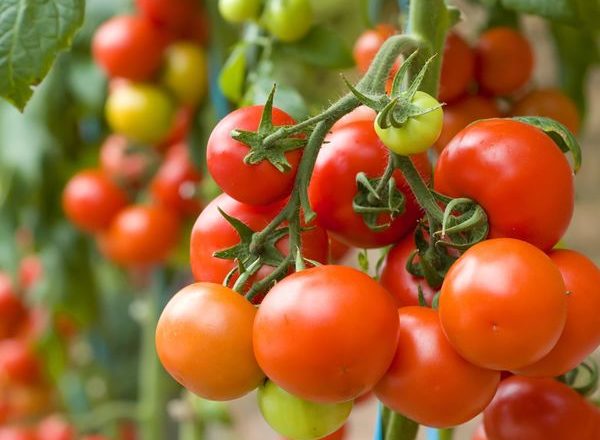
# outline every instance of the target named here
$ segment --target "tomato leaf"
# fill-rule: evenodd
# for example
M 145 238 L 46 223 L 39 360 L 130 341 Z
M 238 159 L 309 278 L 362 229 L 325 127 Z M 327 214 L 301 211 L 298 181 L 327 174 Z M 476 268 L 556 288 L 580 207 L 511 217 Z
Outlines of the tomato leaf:
M 225 97 L 234 102 L 238 102 L 243 98 L 246 69 L 246 48 L 245 44 L 237 44 L 222 68 L 219 78 L 219 85 Z
M 552 20 L 576 26 L 583 24 L 588 27 L 597 29 L 600 18 L 600 3 L 592 0 L 554 0 L 550 1 L 546 0 L 502 0 L 502 5 L 507 8 L 521 13 L 538 15 Z
M 69 47 L 76 32 L 83 24 L 85 1 L 81 0 L 39 0 L 35 1 L 17 0 L 1 0 L 0 5 L 0 95 L 22 111 L 33 93 L 33 87 L 41 82 L 48 72 L 59 52 Z
M 539 117 L 527 116 L 525 117 L 514 117 L 513 119 L 526 123 L 540 129 L 550 137 L 565 154 L 570 152 L 573 156 L 573 164 L 574 172 L 577 173 L 581 167 L 582 159 L 582 155 L 581 148 L 575 136 L 562 124 L 552 119 L 544 117 Z

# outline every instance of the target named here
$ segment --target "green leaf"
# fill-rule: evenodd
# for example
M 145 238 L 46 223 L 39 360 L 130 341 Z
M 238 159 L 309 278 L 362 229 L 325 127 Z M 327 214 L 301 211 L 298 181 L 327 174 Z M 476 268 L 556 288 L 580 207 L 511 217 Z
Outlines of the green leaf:
M 584 25 L 590 28 L 598 29 L 600 25 L 600 3 L 596 0 L 502 0 L 502 5 L 507 8 L 521 13 L 538 15 L 554 21 L 560 22 L 576 26 Z
M 243 44 L 239 44 L 234 47 L 232 52 L 222 68 L 219 78 L 219 85 L 224 95 L 230 100 L 234 102 L 238 102 L 242 99 L 244 92 L 244 88 L 246 69 L 246 46 Z
M 49 71 L 59 51 L 67 49 L 71 43 L 75 33 L 83 23 L 85 4 L 84 0 L 1 0 L 0 5 L 0 94 L 22 111 L 33 93 L 32 86 L 39 84 Z
M 299 41 L 291 44 L 278 44 L 276 48 L 280 53 L 288 57 L 299 60 L 314 66 L 335 69 L 348 68 L 353 66 L 354 62 L 350 48 L 347 45 L 337 32 L 321 26 L 314 26 L 306 37 Z

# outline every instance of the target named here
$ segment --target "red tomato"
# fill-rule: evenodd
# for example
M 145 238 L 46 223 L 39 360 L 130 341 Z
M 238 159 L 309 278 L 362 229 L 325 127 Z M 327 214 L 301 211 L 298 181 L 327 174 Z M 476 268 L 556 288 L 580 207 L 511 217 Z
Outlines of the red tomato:
M 433 309 L 421 307 L 404 307 L 399 309 L 399 336 L 396 354 L 389 369 L 375 388 L 375 393 L 382 403 L 397 412 L 421 424 L 437 427 L 449 427 L 463 423 L 473 418 L 483 410 L 493 398 L 500 379 L 500 373 L 478 367 L 466 361 L 456 353 L 445 337 L 440 324 L 437 312 Z
M 14 335 L 20 325 L 26 317 L 27 313 L 27 309 L 21 299 L 17 296 L 10 276 L 0 271 L 0 340 Z
M 88 232 L 97 232 L 106 230 L 117 215 L 127 204 L 127 196 L 124 191 L 99 170 L 88 169 L 79 172 L 70 179 L 63 192 L 62 201 L 64 211 L 68 219 L 79 228 Z
M 390 151 L 382 144 L 374 130 L 371 122 L 364 121 L 354 123 L 332 133 L 319 152 L 309 188 L 310 204 L 317 214 L 317 222 L 339 240 L 354 247 L 365 248 L 375 248 L 384 246 L 398 241 L 413 229 L 422 212 L 400 171 L 396 170 L 393 175 L 397 186 L 404 193 L 406 200 L 406 210 L 402 215 L 393 220 L 391 226 L 379 231 L 373 231 L 365 223 L 362 216 L 354 212 L 352 203 L 357 191 L 356 176 L 359 172 L 364 172 L 370 177 L 381 177 L 386 167 Z M 416 167 L 425 179 L 430 179 L 430 165 L 425 154 L 412 157 Z M 381 223 L 389 222 L 389 216 L 381 215 Z
M 370 66 L 375 56 L 385 41 L 390 37 L 397 33 L 396 29 L 392 26 L 387 24 L 379 24 L 373 29 L 367 30 L 360 35 L 356 41 L 354 46 L 353 53 L 354 59 L 358 69 L 361 73 L 365 73 Z
M 141 81 L 150 79 L 160 66 L 162 59 L 162 53 L 168 43 L 168 37 L 144 18 L 132 16 L 119 16 L 110 19 L 101 25 L 95 33 L 92 44 L 92 50 L 95 61 L 99 64 L 110 77 L 121 77 L 136 81 Z
M 127 187 L 138 188 L 143 184 L 150 172 L 153 166 L 154 159 L 147 148 L 140 149 L 130 144 L 126 137 L 118 135 L 111 135 L 105 140 L 100 149 L 100 165 L 103 172 L 113 181 L 122 183 Z
M 560 239 L 570 223 L 574 206 L 574 190 L 573 173 L 566 157 L 552 140 L 540 130 L 522 122 L 505 119 L 494 119 L 475 123 L 462 130 L 444 150 L 440 156 L 435 173 L 435 190 L 451 197 L 468 197 L 478 202 L 487 213 L 490 227 L 490 238 L 509 237 L 527 241 L 545 250 L 551 249 Z M 548 188 L 552 188 L 552 195 L 548 196 Z
M 190 107 L 182 106 L 176 112 L 171 129 L 164 142 L 162 142 L 159 148 L 162 150 L 178 143 L 182 143 L 186 141 L 193 122 L 195 114 L 194 110 Z
M 190 24 L 191 20 L 199 10 L 199 4 L 198 0 L 136 0 L 136 5 L 140 12 L 152 22 L 160 26 L 163 26 L 171 30 L 181 32 Z
M 30 255 L 23 258 L 20 263 L 19 272 L 19 276 L 20 284 L 23 289 L 31 289 L 39 281 L 43 274 L 43 268 L 42 263 L 40 259 L 37 255 Z
M 428 305 L 430 305 L 436 292 L 427 282 L 424 278 L 415 277 L 411 273 L 407 271 L 406 266 L 409 256 L 416 248 L 413 235 L 409 234 L 391 249 L 386 258 L 384 266 L 381 275 L 380 282 L 392 295 L 395 300 L 398 307 L 407 306 L 419 306 L 419 285 L 421 288 L 425 299 Z
M 189 41 L 195 42 L 203 46 L 208 43 L 210 36 L 210 22 L 205 11 L 201 10 L 200 12 L 193 15 L 190 22 L 189 26 L 183 29 L 183 38 Z M 202 6 L 200 3 L 200 7 L 202 10 Z
M 244 159 L 250 150 L 248 146 L 235 140 L 230 136 L 233 130 L 255 131 L 259 125 L 264 106 L 253 106 L 239 109 L 231 113 L 221 120 L 213 130 L 207 143 L 207 166 L 210 173 L 219 186 L 229 195 L 240 202 L 255 205 L 266 205 L 282 199 L 289 195 L 292 189 L 298 166 L 302 153 L 302 149 L 296 149 L 288 152 L 284 155 L 292 167 L 289 171 L 281 173 L 267 159 L 255 165 L 244 164 Z M 274 126 L 291 125 L 296 123 L 288 114 L 279 109 L 274 107 L 272 113 Z
M 475 65 L 475 56 L 473 51 L 465 40 L 458 33 L 452 32 L 447 35 L 443 58 L 439 94 L 439 101 L 444 102 L 448 102 L 453 101 L 465 94 L 469 85 L 473 82 Z
M 243 396 L 257 387 L 263 381 L 264 376 L 255 359 L 252 346 L 252 328 L 256 312 L 255 307 L 242 296 L 234 291 L 218 284 L 206 283 L 199 283 L 188 286 L 176 294 L 166 306 L 157 324 L 156 337 L 157 353 L 165 369 L 179 382 L 189 390 L 204 398 L 212 400 L 230 400 Z
M 483 91 L 496 95 L 508 95 L 516 91 L 527 83 L 531 76 L 534 65 L 534 57 L 529 42 L 519 31 L 506 27 L 498 27 L 489 30 L 481 35 L 476 47 L 476 77 Z
M 550 258 L 534 246 L 522 241 L 511 239 L 495 239 L 481 242 L 472 247 L 459 258 L 449 270 L 442 286 L 439 304 L 441 323 L 450 342 L 464 358 L 479 366 L 500 370 L 514 370 L 536 362 L 549 353 L 558 340 L 564 328 L 567 311 L 567 298 L 565 285 L 559 271 Z
M 6 339 L 0 342 L 0 374 L 10 381 L 21 384 L 34 384 L 38 382 L 40 378 L 40 366 L 35 354 L 26 342 L 16 339 Z
M 31 429 L 24 427 L 12 426 L 14 427 L 0 427 L 0 440 L 37 440 L 35 433 Z
M 200 173 L 193 164 L 186 144 L 181 143 L 173 146 L 167 153 L 163 163 L 154 177 L 151 184 L 151 192 L 155 201 L 166 208 L 181 215 L 197 215 L 201 209 L 201 203 L 198 196 L 198 186 L 202 177 Z
M 398 318 L 395 305 L 388 292 L 366 274 L 345 266 L 319 266 L 292 274 L 275 285 L 267 295 L 258 311 L 254 325 L 254 350 L 258 363 L 269 378 L 286 391 L 307 400 L 324 403 L 333 403 L 351 400 L 368 391 L 376 384 L 388 368 L 396 347 Z
M 569 293 L 567 297 L 567 319 L 561 337 L 550 353 L 539 361 L 524 368 L 519 369 L 518 374 L 536 376 L 554 377 L 565 373 L 577 366 L 600 345 L 600 322 L 596 313 L 600 308 L 600 271 L 592 261 L 578 252 L 567 250 L 554 250 L 549 255 L 558 268 L 562 275 L 566 289 Z
M 333 237 L 329 237 L 329 250 L 330 248 L 329 257 L 329 262 L 334 264 L 340 261 L 346 257 L 350 253 L 351 249 L 350 247 Z
M 459 132 L 470 124 L 480 119 L 499 118 L 501 114 L 495 102 L 491 99 L 478 95 L 474 95 L 465 97 L 444 107 L 443 118 L 443 126 L 442 131 L 438 139 L 434 145 L 439 153 L 444 149 Z
M 501 382 L 495 397 L 484 413 L 485 430 L 490 440 L 557 440 L 592 439 L 591 434 L 593 422 L 593 414 L 583 397 L 564 384 L 548 378 L 528 378 L 515 376 Z
M 47 417 L 40 422 L 37 427 L 37 435 L 40 440 L 75 440 L 75 430 L 73 426 L 67 422 L 64 418 L 59 415 L 53 415 Z
M 373 123 L 377 115 L 376 111 L 365 105 L 361 105 L 351 112 L 345 115 L 338 120 L 333 126 L 331 130 L 334 131 L 339 130 L 355 123 L 355 122 L 366 121 Z
M 549 88 L 547 89 L 538 89 L 530 92 L 515 103 L 512 109 L 512 113 L 517 116 L 544 116 L 554 119 L 563 124 L 576 135 L 579 131 L 581 120 L 577 107 L 571 98 L 570 98 L 559 89 Z
M 163 262 L 177 243 L 179 238 L 180 226 L 178 217 L 168 210 L 157 206 L 132 205 L 122 211 L 114 220 L 106 234 L 101 238 L 103 250 L 111 260 L 126 266 L 144 266 Z
M 481 424 L 479 424 L 476 431 L 475 431 L 471 440 L 488 440 L 487 434 L 486 434 L 484 426 L 482 422 Z

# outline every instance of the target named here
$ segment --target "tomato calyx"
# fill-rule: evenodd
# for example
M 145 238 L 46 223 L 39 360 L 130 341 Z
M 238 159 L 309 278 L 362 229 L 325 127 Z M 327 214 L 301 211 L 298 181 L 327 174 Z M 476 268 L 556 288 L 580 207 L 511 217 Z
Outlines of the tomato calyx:
M 583 396 L 590 396 L 597 390 L 600 377 L 600 372 L 597 364 L 595 360 L 591 358 L 588 358 L 578 366 L 570 371 L 558 377 L 558 380 L 564 383 Z

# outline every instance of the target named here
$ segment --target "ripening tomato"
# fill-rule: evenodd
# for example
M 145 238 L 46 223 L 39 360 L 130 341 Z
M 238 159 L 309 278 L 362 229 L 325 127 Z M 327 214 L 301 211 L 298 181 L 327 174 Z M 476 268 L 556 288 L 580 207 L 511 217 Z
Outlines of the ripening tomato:
M 282 42 L 289 43 L 301 40 L 311 29 L 313 22 L 313 11 L 309 0 L 269 0 L 265 5 L 261 21 L 269 32 L 276 38 Z
M 110 77 L 121 77 L 136 81 L 141 81 L 150 79 L 160 66 L 164 49 L 168 41 L 168 37 L 148 21 L 141 17 L 129 16 L 119 16 L 110 19 L 101 25 L 95 33 L 92 44 L 92 50 L 94 59 Z
M 547 355 L 539 361 L 518 370 L 519 375 L 554 377 L 564 374 L 578 365 L 600 345 L 600 322 L 596 313 L 600 308 L 600 271 L 592 261 L 585 256 L 577 252 L 568 250 L 556 250 L 550 252 L 549 256 L 561 272 L 567 292 L 567 318 L 565 326 L 560 338 L 557 343 Z
M 205 283 L 197 283 L 186 287 L 173 296 L 162 313 L 157 325 L 156 334 L 156 344 L 158 356 L 166 370 L 187 389 L 204 398 L 212 400 L 230 400 L 243 396 L 257 387 L 264 377 L 255 359 L 252 346 L 252 328 L 256 312 L 254 306 L 238 293 L 219 284 Z
M 43 275 L 43 266 L 40 257 L 33 254 L 25 257 L 21 260 L 19 268 L 19 281 L 22 288 L 26 290 L 32 289 L 40 280 Z
M 353 52 L 353 56 L 359 72 L 364 73 L 368 70 L 375 56 L 385 41 L 390 37 L 397 33 L 397 30 L 392 26 L 388 24 L 379 24 L 373 29 L 366 30 L 359 36 L 354 45 Z
M 530 78 L 534 67 L 534 58 L 529 42 L 519 31 L 506 27 L 497 27 L 484 32 L 479 38 L 475 49 L 476 55 L 476 78 L 483 90 L 488 93 L 501 96 L 510 94 L 516 91 L 526 84 Z
M 484 423 L 480 423 L 477 428 L 472 437 L 471 440 L 489 440 L 485 431 Z
M 30 429 L 25 427 L 13 426 L 4 426 L 0 428 L 0 440 L 38 440 L 36 435 L 34 431 Z
M 199 45 L 188 42 L 179 42 L 170 46 L 166 49 L 161 77 L 161 81 L 173 94 L 180 103 L 186 105 L 193 106 L 197 105 L 206 93 L 207 83 L 207 78 L 206 55 L 203 49 Z
M 17 332 L 19 326 L 26 318 L 27 314 L 27 310 L 21 298 L 16 294 L 12 280 L 8 274 L 0 272 L 0 340 L 12 336 Z
M 173 31 L 181 32 L 186 27 L 190 25 L 191 19 L 200 9 L 198 0 L 136 0 L 136 5 L 141 14 L 155 24 Z
M 441 152 L 459 132 L 473 122 L 482 119 L 499 118 L 501 114 L 494 100 L 480 95 L 467 96 L 444 107 L 443 116 L 443 125 L 441 133 L 434 145 L 439 153 Z
M 101 237 L 101 247 L 110 259 L 115 262 L 127 266 L 144 266 L 163 262 L 177 243 L 179 237 L 180 225 L 178 217 L 167 209 L 157 206 L 131 205 L 119 213 L 104 236 Z
M 310 440 L 321 439 L 329 434 L 333 433 L 341 427 L 350 415 L 353 405 L 352 401 L 337 403 L 319 403 L 311 402 L 293 395 L 284 390 L 271 381 L 267 381 L 258 389 L 258 403 L 261 413 L 268 424 L 278 433 L 296 440 Z
M 375 393 L 381 402 L 393 410 L 421 424 L 437 427 L 451 427 L 465 422 L 473 418 L 483 410 L 493 398 L 500 379 L 500 373 L 475 366 L 459 356 L 448 342 L 441 328 L 437 311 L 429 308 L 415 306 L 399 308 L 399 336 L 396 354 L 389 369 L 375 388 Z
M 257 19 L 260 12 L 261 4 L 261 0 L 219 0 L 218 5 L 219 12 L 227 22 L 234 23 L 240 23 Z
M 590 439 L 593 422 L 593 414 L 583 397 L 564 384 L 549 378 L 529 378 L 514 376 L 501 382 L 496 395 L 484 413 L 485 430 L 490 440 L 515 440 L 519 439 L 536 440 L 559 440 Z
M 70 179 L 63 191 L 62 200 L 63 209 L 69 221 L 82 230 L 93 233 L 106 230 L 116 216 L 127 204 L 127 196 L 123 190 L 113 182 L 100 170 L 88 169 L 79 172 Z
M 100 149 L 100 166 L 105 175 L 114 181 L 120 183 L 129 188 L 138 188 L 143 184 L 154 165 L 155 159 L 145 148 L 130 144 L 126 137 L 118 135 L 110 135 L 103 143 Z
M 192 162 L 187 145 L 182 143 L 172 146 L 168 152 L 161 166 L 153 178 L 151 185 L 151 193 L 154 200 L 160 205 L 181 215 L 197 215 L 201 209 L 201 203 L 198 197 L 198 186 L 202 177 Z
M 392 221 L 389 227 L 376 231 L 369 228 L 361 215 L 354 212 L 353 200 L 357 192 L 356 176 L 360 171 L 372 178 L 379 177 L 384 173 L 390 152 L 378 138 L 373 128 L 372 122 L 364 121 L 354 123 L 332 133 L 328 138 L 328 143 L 323 145 L 317 159 L 309 188 L 310 204 L 317 214 L 317 222 L 336 238 L 345 243 L 358 248 L 376 248 L 397 242 L 413 229 L 422 212 L 400 171 L 396 170 L 393 175 L 397 186 L 404 194 L 406 201 L 405 212 Z M 429 179 L 432 170 L 425 154 L 411 157 L 422 178 Z M 389 222 L 389 215 L 381 215 L 380 224 Z
M 450 342 L 465 359 L 482 367 L 500 370 L 515 370 L 534 363 L 549 353 L 558 340 L 564 328 L 567 312 L 567 298 L 565 285 L 560 272 L 550 258 L 537 248 L 523 241 L 512 239 L 493 239 L 478 243 L 462 255 L 451 267 L 443 283 L 439 303 L 440 320 Z
M 16 339 L 5 339 L 0 342 L 0 375 L 12 382 L 29 385 L 37 383 L 41 377 L 40 366 L 35 354 L 27 342 Z
M 579 131 L 581 120 L 577 107 L 571 98 L 558 89 L 552 88 L 533 90 L 515 102 L 512 108 L 512 114 L 516 116 L 542 116 L 551 118 L 565 125 L 570 131 L 576 135 Z
M 551 249 L 560 239 L 570 223 L 574 206 L 574 190 L 573 173 L 567 159 L 550 137 L 538 129 L 527 124 L 507 119 L 493 119 L 473 123 L 458 134 L 440 155 L 435 174 L 435 190 L 450 197 L 468 197 L 479 203 L 487 213 L 490 229 L 489 238 L 510 237 L 527 241 L 545 250 Z M 548 196 L 548 188 L 552 188 L 552 195 Z
M 398 319 L 395 305 L 389 293 L 365 273 L 343 266 L 320 266 L 300 271 L 288 276 L 274 286 L 266 296 L 257 314 L 254 325 L 254 350 L 259 364 L 268 377 L 288 392 L 307 400 L 324 403 L 335 403 L 351 400 L 368 391 L 378 382 L 388 368 L 396 348 Z
M 219 186 L 229 195 L 240 202 L 256 205 L 266 205 L 282 199 L 290 194 L 302 153 L 302 148 L 286 152 L 285 156 L 291 167 L 288 171 L 280 172 L 266 159 L 255 165 L 245 164 L 244 159 L 250 151 L 249 147 L 241 142 L 234 140 L 231 136 L 232 130 L 254 131 L 258 129 L 264 106 L 258 105 L 239 109 L 231 113 L 221 120 L 213 130 L 207 144 L 207 167 L 210 173 Z M 273 126 L 292 125 L 296 122 L 288 114 L 273 106 L 272 115 Z
M 366 121 L 373 123 L 377 115 L 376 111 L 365 105 L 361 105 L 349 113 L 340 118 L 332 127 L 331 131 L 339 130 L 355 123 L 355 122 Z
M 381 274 L 380 282 L 392 295 L 395 300 L 398 307 L 419 305 L 419 286 L 422 290 L 426 304 L 431 305 L 436 289 L 432 288 L 424 278 L 420 278 L 413 275 L 406 269 L 409 256 L 416 250 L 413 234 L 408 234 L 390 250 L 386 258 Z
M 473 51 L 466 41 L 460 35 L 455 32 L 450 32 L 447 37 L 443 55 L 439 94 L 438 99 L 442 102 L 450 102 L 455 100 L 465 94 L 469 85 L 473 82 L 474 78 L 475 62 L 475 55 Z
M 36 431 L 39 440 L 75 440 L 76 434 L 74 427 L 70 424 L 60 415 L 52 415 L 43 419 L 38 425 Z

